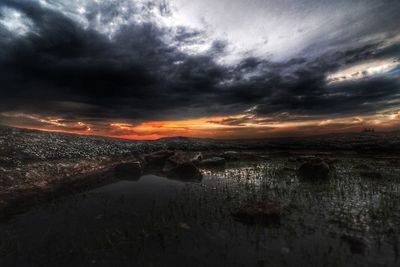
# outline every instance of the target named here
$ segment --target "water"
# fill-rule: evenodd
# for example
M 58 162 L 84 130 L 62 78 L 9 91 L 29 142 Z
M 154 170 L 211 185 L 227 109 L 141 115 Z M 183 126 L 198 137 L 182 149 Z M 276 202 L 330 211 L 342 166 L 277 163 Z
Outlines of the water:
M 400 189 L 398 165 L 373 159 L 341 157 L 335 164 L 335 169 L 328 182 L 318 184 L 301 181 L 293 170 L 300 164 L 284 158 L 276 158 L 265 161 L 233 163 L 222 169 L 203 169 L 204 178 L 201 183 L 185 183 L 151 175 L 144 176 L 137 181 L 121 181 L 81 194 L 64 198 L 36 208 L 0 225 L 0 266 L 207 266 L 400 266 L 398 255 L 400 224 Z M 246 225 L 236 221 L 231 214 L 241 206 L 253 203 L 269 201 L 279 202 L 282 210 L 280 226 L 262 225 Z M 365 163 L 382 174 L 383 178 L 378 180 L 362 178 L 355 166 Z

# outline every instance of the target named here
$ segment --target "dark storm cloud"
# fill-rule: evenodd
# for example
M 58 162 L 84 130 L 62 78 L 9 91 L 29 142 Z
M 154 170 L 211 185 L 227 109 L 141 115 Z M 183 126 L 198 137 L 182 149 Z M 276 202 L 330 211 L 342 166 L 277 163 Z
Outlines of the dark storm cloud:
M 215 65 L 209 57 L 189 57 L 167 45 L 160 39 L 164 34 L 161 29 L 151 24 L 131 25 L 123 28 L 112 41 L 94 31 L 84 30 L 71 20 L 58 13 L 32 6 L 9 5 L 18 8 L 34 21 L 39 32 L 1 44 L 4 52 L 1 58 L 1 76 L 3 87 L 3 110 L 9 109 L 17 103 L 27 111 L 37 112 L 44 107 L 40 103 L 50 104 L 49 112 L 61 112 L 65 110 L 57 110 L 59 101 L 75 102 L 88 104 L 92 107 L 87 114 L 75 114 L 81 116 L 98 114 L 107 117 L 124 117 L 128 116 L 144 118 L 150 117 L 159 112 L 180 106 L 183 102 L 187 107 L 196 102 L 196 96 L 201 94 L 201 90 L 211 87 L 222 73 L 220 68 Z M 174 65 L 181 60 L 182 65 Z
M 398 58 L 400 51 L 399 46 L 395 45 L 380 49 L 380 43 L 375 43 L 356 49 L 340 52 L 334 51 L 323 55 L 313 60 L 299 59 L 293 59 L 285 63 L 272 63 L 255 59 L 248 59 L 242 62 L 233 73 L 235 84 L 223 93 L 226 99 L 232 99 L 248 103 L 254 103 L 258 107 L 253 111 L 259 115 L 268 115 L 288 112 L 293 114 L 334 116 L 370 114 L 379 110 L 395 107 L 399 105 L 399 96 L 400 90 L 399 75 L 381 75 L 364 79 L 332 84 L 327 83 L 327 75 L 349 64 L 366 61 L 376 60 L 380 58 Z M 255 71 L 259 74 L 243 82 L 243 73 L 247 73 Z
M 326 78 L 328 73 L 338 70 L 344 66 L 367 60 L 398 57 L 400 50 L 399 44 L 383 45 L 384 40 L 355 48 L 327 52 L 317 57 L 310 58 L 302 57 L 279 63 L 255 57 L 245 58 L 233 66 L 216 64 L 215 59 L 226 52 L 227 42 L 217 40 L 206 53 L 194 55 L 182 52 L 178 46 L 197 42 L 202 36 L 200 32 L 182 27 L 178 29 L 173 39 L 174 45 L 167 44 L 164 37 L 171 34 L 170 30 L 150 22 L 126 24 L 111 38 L 90 28 L 84 28 L 74 20 L 57 11 L 46 8 L 29 1 L 3 1 L 0 6 L 17 10 L 33 22 L 34 28 L 26 34 L 17 36 L 0 26 L 0 112 L 19 112 L 58 116 L 68 119 L 92 119 L 144 120 L 182 118 L 241 113 L 250 108 L 255 107 L 252 112 L 258 115 L 273 115 L 287 112 L 302 115 L 334 116 L 366 114 L 394 106 L 399 96 L 399 75 L 373 77 L 356 81 L 328 84 Z M 392 2 L 393 8 L 398 8 L 398 4 Z

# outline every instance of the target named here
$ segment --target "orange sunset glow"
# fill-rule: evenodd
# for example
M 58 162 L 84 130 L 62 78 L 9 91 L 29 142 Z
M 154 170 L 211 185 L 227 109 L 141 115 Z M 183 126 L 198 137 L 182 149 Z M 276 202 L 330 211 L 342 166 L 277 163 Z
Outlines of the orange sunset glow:
M 2 114 L 2 118 L 8 118 L 8 124 L 16 127 L 55 132 L 62 132 L 79 134 L 84 135 L 94 135 L 137 140 L 154 140 L 162 138 L 179 136 L 200 138 L 233 139 L 264 138 L 282 136 L 297 136 L 344 132 L 354 132 L 361 131 L 365 128 L 373 128 L 379 131 L 387 131 L 399 129 L 400 119 L 398 112 L 393 111 L 388 113 L 366 116 L 358 116 L 341 118 L 323 119 L 307 116 L 294 116 L 287 114 L 283 114 L 286 119 L 280 121 L 273 117 L 262 117 L 250 114 L 245 114 L 230 116 L 206 117 L 193 119 L 169 121 L 149 121 L 138 123 L 110 122 L 73 121 L 51 117 L 45 118 L 33 115 L 19 114 Z M 13 124 L 13 120 L 20 121 L 23 119 L 25 123 L 19 123 Z M 295 121 L 293 117 L 297 118 Z

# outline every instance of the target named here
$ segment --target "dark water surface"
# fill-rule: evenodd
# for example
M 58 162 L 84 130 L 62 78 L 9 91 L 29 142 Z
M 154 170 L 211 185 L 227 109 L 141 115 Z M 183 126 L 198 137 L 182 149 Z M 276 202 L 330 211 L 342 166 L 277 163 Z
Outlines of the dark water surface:
M 399 254 L 400 236 L 400 170 L 398 162 L 379 161 L 374 159 L 338 158 L 329 181 L 324 183 L 313 183 L 301 181 L 294 171 L 300 164 L 285 158 L 279 158 L 256 162 L 246 162 L 231 164 L 223 169 L 202 170 L 205 179 L 198 183 L 185 183 L 151 175 L 144 176 L 137 181 L 121 181 L 81 194 L 64 198 L 35 208 L 6 222 L 0 223 L 0 266 L 372 266 L 400 266 Z M 281 205 L 281 225 L 246 225 L 234 220 L 231 213 L 243 205 L 272 201 Z M 382 179 L 368 179 L 361 176 L 358 167 L 361 163 L 382 174 Z

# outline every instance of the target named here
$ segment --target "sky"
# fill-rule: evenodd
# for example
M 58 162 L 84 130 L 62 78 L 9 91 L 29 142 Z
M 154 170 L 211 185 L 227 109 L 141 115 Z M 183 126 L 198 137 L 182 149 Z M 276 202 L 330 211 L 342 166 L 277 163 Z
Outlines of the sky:
M 400 15 L 400 0 L 218 0 L 26 0 L 1 0 L 0 5 L 0 124 L 34 129 L 135 139 L 154 139 L 175 136 L 233 139 L 307 135 L 359 131 L 367 127 L 381 131 L 400 130 Z

